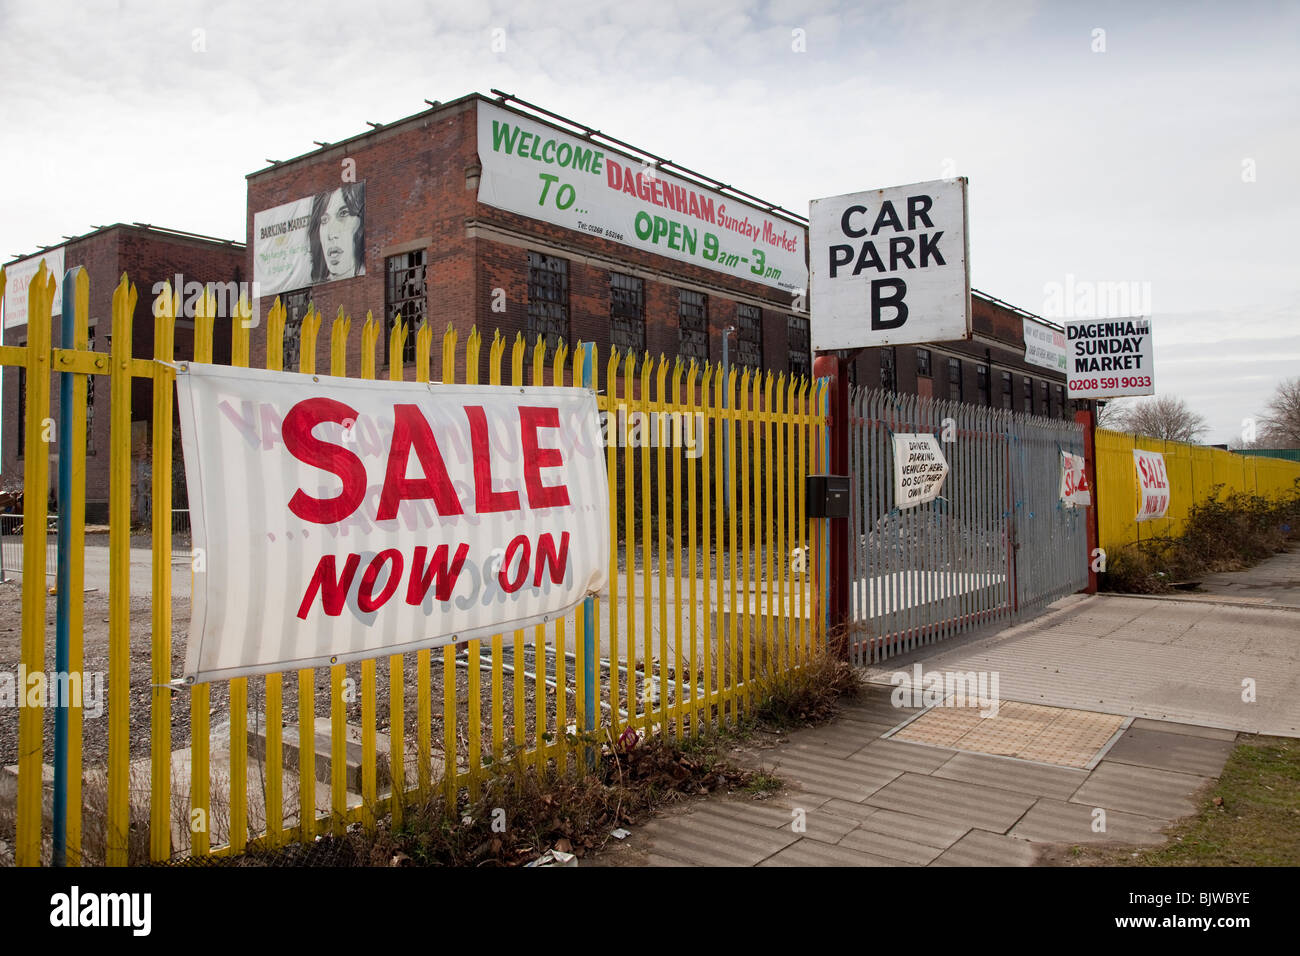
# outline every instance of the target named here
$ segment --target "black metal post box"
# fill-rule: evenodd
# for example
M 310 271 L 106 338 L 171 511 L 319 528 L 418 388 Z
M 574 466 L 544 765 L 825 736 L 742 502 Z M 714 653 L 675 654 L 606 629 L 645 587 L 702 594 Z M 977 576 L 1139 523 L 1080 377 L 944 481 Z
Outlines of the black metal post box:
M 806 516 L 810 518 L 841 518 L 848 517 L 850 512 L 850 488 L 849 477 L 845 475 L 823 475 L 806 475 Z

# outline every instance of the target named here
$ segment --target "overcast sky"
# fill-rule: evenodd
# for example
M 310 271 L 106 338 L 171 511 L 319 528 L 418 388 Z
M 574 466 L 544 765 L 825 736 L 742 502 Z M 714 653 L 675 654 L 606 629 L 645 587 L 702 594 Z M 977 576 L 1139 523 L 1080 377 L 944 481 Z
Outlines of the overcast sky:
M 1228 441 L 1287 376 L 1300 375 L 1300 272 L 1293 224 L 1300 214 L 1300 6 L 1293 3 L 1042 3 L 992 0 L 816 3 L 676 2 L 617 3 L 271 2 L 0 2 L 0 156 L 8 191 L 0 208 L 0 259 L 21 255 L 103 223 L 137 221 L 243 240 L 247 173 L 282 159 L 423 109 L 424 102 L 501 88 L 804 214 L 810 198 L 958 175 L 969 177 L 972 285 L 1038 314 L 1050 308 L 1052 287 L 1131 283 L 1133 309 L 1154 316 L 1157 389 L 1184 398 L 1213 425 L 1208 441 Z

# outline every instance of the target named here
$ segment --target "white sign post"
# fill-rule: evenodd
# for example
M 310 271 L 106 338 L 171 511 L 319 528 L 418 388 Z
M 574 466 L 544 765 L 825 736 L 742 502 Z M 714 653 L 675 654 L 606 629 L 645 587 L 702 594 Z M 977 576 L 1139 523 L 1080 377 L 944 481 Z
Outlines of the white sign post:
M 1135 317 L 1114 319 L 1066 321 L 1068 394 L 1071 399 L 1101 399 L 1155 394 L 1151 324 L 1149 319 Z
M 895 508 L 905 509 L 931 501 L 938 497 L 949 469 L 936 436 L 928 433 L 898 433 L 893 436 L 895 489 Z
M 346 662 L 445 644 L 555 620 L 606 583 L 609 553 L 606 459 L 593 392 L 582 388 L 464 386 L 344 379 L 187 363 L 176 376 L 195 553 L 192 620 L 183 674 L 192 682 Z
M 812 200 L 810 212 L 811 299 L 811 340 L 815 351 L 969 339 L 971 327 L 966 178 L 957 178 Z
M 1138 522 L 1165 517 L 1170 503 L 1170 487 L 1163 454 L 1134 449 L 1133 453 L 1138 483 L 1138 503 L 1136 519 Z

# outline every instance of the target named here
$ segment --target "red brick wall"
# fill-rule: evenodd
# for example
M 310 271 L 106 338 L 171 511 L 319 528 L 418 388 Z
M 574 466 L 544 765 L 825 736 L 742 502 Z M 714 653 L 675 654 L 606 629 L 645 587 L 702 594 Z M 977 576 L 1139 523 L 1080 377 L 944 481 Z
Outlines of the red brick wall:
M 66 245 L 65 268 L 80 266 L 87 270 L 89 282 L 89 319 L 95 351 L 107 352 L 111 332 L 113 295 L 124 271 L 138 292 L 132 324 L 133 356 L 153 357 L 153 289 L 156 282 L 171 281 L 178 271 L 189 281 L 239 281 L 244 265 L 243 247 L 178 236 L 130 226 L 112 226 Z M 86 510 L 90 520 L 101 520 L 106 514 L 109 491 L 109 385 L 107 377 L 96 377 L 91 421 L 92 449 L 87 456 Z M 22 487 L 23 471 L 17 445 L 18 429 L 17 370 L 6 368 L 0 412 L 3 416 L 2 485 L 6 490 Z M 150 419 L 152 407 L 151 382 L 140 378 L 132 383 L 132 421 Z M 179 358 L 192 358 L 192 322 L 177 321 L 175 355 Z M 59 379 L 54 377 L 51 383 L 51 418 L 59 420 Z M 6 330 L 6 343 L 17 345 L 26 342 L 26 326 Z M 56 318 L 52 339 L 54 347 L 61 347 L 59 323 Z
M 348 374 L 359 373 L 359 321 L 368 309 L 381 319 L 384 307 L 384 250 L 430 235 L 427 278 L 430 325 L 435 331 L 434 360 L 440 356 L 441 333 L 450 322 L 461 332 L 457 376 L 463 376 L 463 342 L 472 324 L 484 334 L 482 377 L 487 373 L 487 345 L 498 328 L 510 344 L 527 326 L 527 255 L 530 239 L 538 251 L 569 258 L 571 339 L 597 343 L 602 369 L 609 350 L 610 270 L 640 274 L 645 281 L 647 350 L 672 356 L 678 349 L 678 281 L 708 289 L 713 361 L 721 358 L 721 327 L 736 320 L 734 294 L 764 300 L 766 362 L 780 370 L 787 368 L 786 323 L 789 294 L 477 203 L 477 100 L 468 100 L 320 152 L 311 157 L 249 176 L 247 272 L 252 273 L 252 226 L 254 213 L 337 185 L 344 158 L 355 160 L 356 181 L 366 180 L 366 276 L 313 286 L 313 300 L 327 318 L 318 342 L 318 368 L 328 369 L 328 323 L 340 306 L 353 317 Z M 265 340 L 255 334 L 252 362 L 265 362 Z M 513 234 L 512 242 L 471 234 L 471 230 Z M 263 316 L 275 299 L 264 297 Z M 380 375 L 384 352 L 379 348 Z

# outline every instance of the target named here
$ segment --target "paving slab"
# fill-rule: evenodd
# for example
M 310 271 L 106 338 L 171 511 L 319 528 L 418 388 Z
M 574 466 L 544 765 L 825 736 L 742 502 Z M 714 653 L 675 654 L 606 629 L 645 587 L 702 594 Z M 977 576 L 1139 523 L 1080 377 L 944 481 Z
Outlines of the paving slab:
M 1095 808 L 1062 800 L 1044 798 L 1037 801 L 1019 822 L 1010 830 L 1008 835 L 1036 842 L 1077 844 L 1094 843 L 1158 844 L 1164 841 L 1162 829 L 1164 821 L 1116 810 L 1107 810 L 1104 819 L 1105 831 L 1094 831 L 1094 825 L 1101 819 L 1095 815 Z
M 956 754 L 955 750 L 889 739 L 872 741 L 847 761 L 851 763 L 894 768 L 900 771 L 927 773 L 935 770 Z
M 1168 821 L 1186 816 L 1196 810 L 1192 795 L 1209 781 L 1207 777 L 1136 766 L 1103 760 L 1069 801 L 1112 810 L 1126 811 Z
M 946 849 L 968 832 L 968 826 L 885 809 L 878 809 L 875 813 L 860 820 L 858 828 L 897 836 L 915 843 L 939 849 Z
M 852 850 L 886 858 L 902 863 L 916 865 L 926 865 L 944 851 L 940 848 L 916 842 L 894 834 L 873 830 L 858 828 L 845 835 L 837 845 Z
M 737 801 L 712 802 L 697 811 L 697 815 L 706 818 L 711 815 L 726 817 L 750 824 L 783 830 L 797 837 L 806 837 L 827 843 L 834 844 L 858 825 L 858 820 L 843 817 L 821 809 L 811 809 L 799 807 L 789 808 L 761 803 L 753 803 Z M 804 831 L 795 831 L 794 826 L 797 821 L 802 821 Z M 803 811 L 799 816 L 795 816 L 795 810 Z
M 899 776 L 903 771 L 896 768 L 846 760 L 835 760 L 797 751 L 784 751 L 765 760 L 765 766 L 778 775 L 793 781 L 801 787 L 812 792 L 855 802 L 860 802 Z
M 870 805 L 1001 833 L 1013 826 L 1035 801 L 1034 797 L 1019 793 L 912 773 L 906 773 L 865 800 Z
M 892 673 L 922 659 L 928 671 L 997 671 L 1001 696 L 1008 699 L 1255 733 L 1300 736 L 1300 696 L 1291 691 L 1300 684 L 1300 653 L 1296 653 L 1300 616 L 1295 610 L 1273 607 L 1217 604 L 1094 594 L 1033 621 L 949 647 L 935 645 L 867 669 L 868 678 L 886 684 Z M 1255 679 L 1258 699 L 1252 703 L 1241 701 L 1242 680 Z
M 1168 770 L 1209 777 L 1217 777 L 1235 747 L 1235 742 L 1210 739 L 1151 730 L 1131 728 L 1108 750 L 1106 760 L 1114 762 Z
M 780 851 L 758 864 L 761 867 L 795 866 L 802 867 L 885 867 L 905 865 L 896 860 L 861 852 L 842 846 L 826 844 L 812 839 L 803 839 Z
M 1031 866 L 1035 858 L 1035 851 L 1029 842 L 1012 837 L 980 830 L 972 830 L 934 861 L 931 866 Z
M 760 826 L 718 816 L 708 816 L 697 813 L 684 813 L 668 817 L 655 818 L 640 829 L 640 837 L 647 852 L 696 865 L 713 866 L 753 866 L 795 841 L 799 837 L 768 827 Z
M 1080 769 L 1035 763 L 1018 759 L 967 753 L 958 753 L 934 772 L 933 776 L 967 782 L 995 788 L 1013 790 L 1036 796 L 1049 796 L 1067 800 L 1088 778 L 1088 772 Z
M 1201 726 L 1147 718 L 1135 718 L 1131 725 L 1133 729 L 1158 731 L 1215 740 L 1235 741 L 1238 736 L 1238 732 L 1234 730 Z

